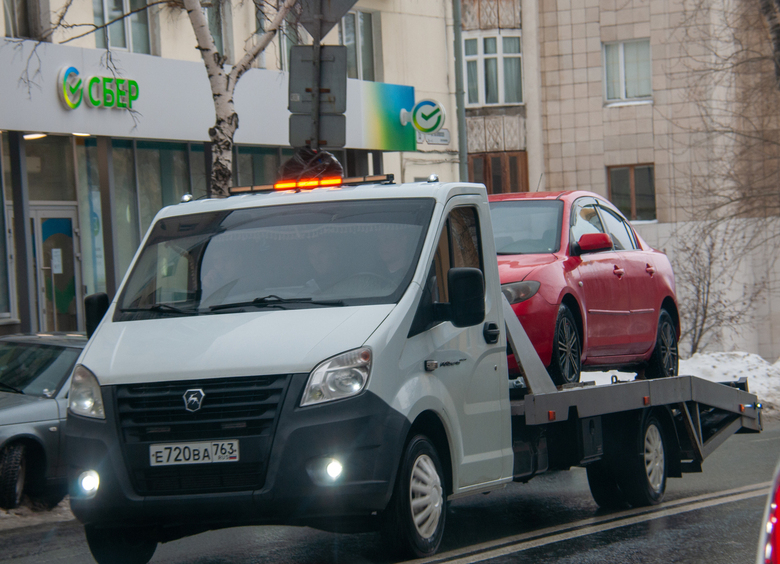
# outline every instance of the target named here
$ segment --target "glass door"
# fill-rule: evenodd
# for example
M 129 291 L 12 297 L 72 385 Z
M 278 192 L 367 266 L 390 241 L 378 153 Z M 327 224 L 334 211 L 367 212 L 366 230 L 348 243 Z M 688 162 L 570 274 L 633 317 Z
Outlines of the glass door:
M 40 330 L 46 332 L 67 332 L 78 331 L 81 327 L 81 275 L 76 206 L 45 207 L 31 206 L 31 217 L 34 243 L 34 258 L 37 292 L 37 301 Z

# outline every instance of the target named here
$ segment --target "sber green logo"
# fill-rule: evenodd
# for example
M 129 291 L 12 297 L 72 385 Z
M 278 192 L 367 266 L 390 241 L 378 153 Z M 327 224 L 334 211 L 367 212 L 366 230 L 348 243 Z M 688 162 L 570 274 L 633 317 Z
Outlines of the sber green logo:
M 65 67 L 59 72 L 58 87 L 59 96 L 65 108 L 69 110 L 76 110 L 84 100 L 88 106 L 95 107 L 125 109 L 132 109 L 134 103 L 139 97 L 139 84 L 134 80 L 117 77 L 103 77 L 95 76 L 82 79 L 76 67 Z

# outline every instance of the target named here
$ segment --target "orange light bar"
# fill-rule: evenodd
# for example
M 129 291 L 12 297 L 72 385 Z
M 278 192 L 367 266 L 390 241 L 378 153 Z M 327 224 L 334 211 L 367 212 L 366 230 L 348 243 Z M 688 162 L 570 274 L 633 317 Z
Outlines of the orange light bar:
M 548 420 L 551 421 L 555 421 L 556 419 L 556 412 L 554 411 L 548 411 Z
M 297 181 L 291 180 L 280 181 L 274 184 L 274 189 L 277 190 L 304 189 L 311 189 L 319 187 L 327 187 L 338 186 L 342 184 L 342 177 L 329 177 L 320 179 L 316 178 L 312 178 L 302 179 Z
M 643 396 L 643 404 L 645 405 L 649 405 L 650 403 L 650 397 L 648 396 Z
M 274 189 L 277 190 L 287 190 L 296 188 L 296 181 L 281 181 L 274 184 Z
M 740 412 L 744 412 L 745 410 L 745 406 L 744 404 L 740 404 L 739 407 Z

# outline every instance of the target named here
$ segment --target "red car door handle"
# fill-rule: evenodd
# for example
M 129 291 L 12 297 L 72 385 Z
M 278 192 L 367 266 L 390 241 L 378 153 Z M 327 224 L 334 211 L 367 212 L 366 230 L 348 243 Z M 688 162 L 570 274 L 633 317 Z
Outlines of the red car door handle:
M 648 264 L 647 266 L 646 264 L 646 272 L 652 277 L 656 271 L 654 267 Z
M 615 265 L 613 270 L 613 274 L 617 275 L 619 279 L 620 278 L 624 275 L 624 270 L 616 265 Z

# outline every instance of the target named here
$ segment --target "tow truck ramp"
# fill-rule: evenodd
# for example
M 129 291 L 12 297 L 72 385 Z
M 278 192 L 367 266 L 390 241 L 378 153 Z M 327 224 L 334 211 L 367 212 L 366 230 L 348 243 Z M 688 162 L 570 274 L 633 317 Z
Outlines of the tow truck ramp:
M 610 385 L 583 383 L 560 387 L 554 385 L 505 297 L 503 303 L 509 345 L 521 370 L 521 388 L 510 394 L 512 419 L 524 425 L 513 425 L 513 429 L 527 429 L 515 442 L 516 450 L 534 434 L 527 432 L 535 428 L 539 429 L 538 437 L 547 437 L 543 450 L 553 450 L 556 437 L 554 430 L 561 423 L 577 426 L 578 455 L 567 460 L 566 464 L 585 466 L 604 457 L 604 442 L 610 434 L 618 434 L 620 430 L 609 428 L 602 421 L 628 421 L 619 414 L 646 414 L 657 408 L 668 414 L 668 423 L 674 430 L 678 446 L 679 472 L 699 472 L 704 459 L 733 434 L 741 432 L 758 432 L 762 431 L 761 406 L 756 395 L 748 391 L 747 378 L 735 382 L 719 383 L 692 376 L 679 376 L 649 380 L 618 381 L 614 376 Z M 531 450 L 539 453 L 541 441 L 535 437 Z M 542 472 L 546 465 L 543 459 L 532 466 Z

